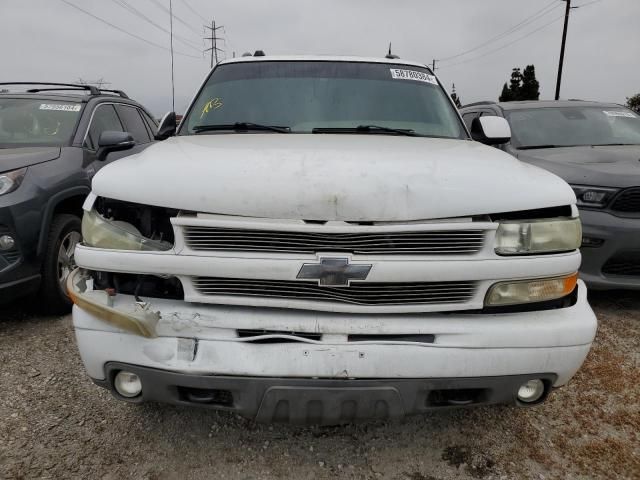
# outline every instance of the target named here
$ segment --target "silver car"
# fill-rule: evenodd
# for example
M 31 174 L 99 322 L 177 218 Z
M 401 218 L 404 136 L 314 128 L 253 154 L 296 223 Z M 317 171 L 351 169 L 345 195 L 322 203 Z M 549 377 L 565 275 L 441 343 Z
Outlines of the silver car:
M 481 116 L 498 116 L 506 118 L 512 128 L 511 142 L 499 147 L 521 160 L 546 169 L 560 176 L 572 186 L 576 194 L 583 224 L 582 257 L 581 277 L 594 289 L 640 289 L 640 115 L 618 104 L 570 100 L 566 101 L 534 101 L 495 103 L 481 102 L 464 106 L 460 111 L 475 140 L 482 140 L 474 131 L 478 123 L 473 121 Z

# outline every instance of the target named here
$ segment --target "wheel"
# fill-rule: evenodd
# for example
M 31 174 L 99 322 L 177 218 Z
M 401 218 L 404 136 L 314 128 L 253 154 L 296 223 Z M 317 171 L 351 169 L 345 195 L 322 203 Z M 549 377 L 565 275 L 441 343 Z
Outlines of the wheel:
M 70 311 L 72 303 L 66 292 L 66 281 L 68 276 L 75 267 L 74 255 L 75 247 L 81 240 L 81 220 L 74 215 L 66 214 L 61 214 L 54 217 L 49 230 L 44 261 L 42 269 L 42 279 L 39 297 L 40 297 L 42 309 L 48 314 L 64 314 Z

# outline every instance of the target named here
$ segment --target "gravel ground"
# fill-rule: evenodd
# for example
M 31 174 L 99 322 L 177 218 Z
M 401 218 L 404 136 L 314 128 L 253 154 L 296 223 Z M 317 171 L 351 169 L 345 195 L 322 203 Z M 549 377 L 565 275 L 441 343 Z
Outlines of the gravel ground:
M 25 305 L 4 306 L 0 313 L 0 479 L 45 478 L 139 479 L 264 478 L 390 478 L 411 480 L 517 478 L 640 478 L 640 294 L 617 293 L 592 293 L 591 300 L 601 322 L 596 343 L 580 373 L 567 386 L 553 393 L 547 403 L 534 409 L 499 407 L 443 411 L 410 419 L 402 423 L 372 423 L 352 426 L 309 428 L 258 425 L 230 414 L 152 404 L 137 406 L 117 402 L 107 392 L 93 385 L 84 373 L 74 340 L 70 317 L 52 318 L 25 312 Z

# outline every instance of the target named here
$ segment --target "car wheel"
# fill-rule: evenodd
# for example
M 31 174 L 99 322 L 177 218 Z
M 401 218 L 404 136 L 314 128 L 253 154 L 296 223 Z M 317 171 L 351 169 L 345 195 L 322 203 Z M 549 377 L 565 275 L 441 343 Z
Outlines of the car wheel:
M 66 292 L 66 281 L 68 276 L 76 267 L 74 259 L 75 246 L 81 241 L 81 220 L 74 215 L 62 214 L 54 217 L 49 232 L 42 272 L 42 281 L 40 295 L 43 310 L 47 313 L 54 314 L 64 314 L 70 311 L 72 303 Z

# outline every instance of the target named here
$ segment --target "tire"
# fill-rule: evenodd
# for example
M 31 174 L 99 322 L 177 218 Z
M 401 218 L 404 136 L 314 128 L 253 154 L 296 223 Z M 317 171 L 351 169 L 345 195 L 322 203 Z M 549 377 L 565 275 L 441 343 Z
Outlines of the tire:
M 66 314 L 71 310 L 72 302 L 67 294 L 65 285 L 67 276 L 75 267 L 73 252 L 75 246 L 81 239 L 81 221 L 77 216 L 68 214 L 61 214 L 54 217 L 50 227 L 47 240 L 45 256 L 42 268 L 42 280 L 39 295 L 42 310 L 48 314 Z

